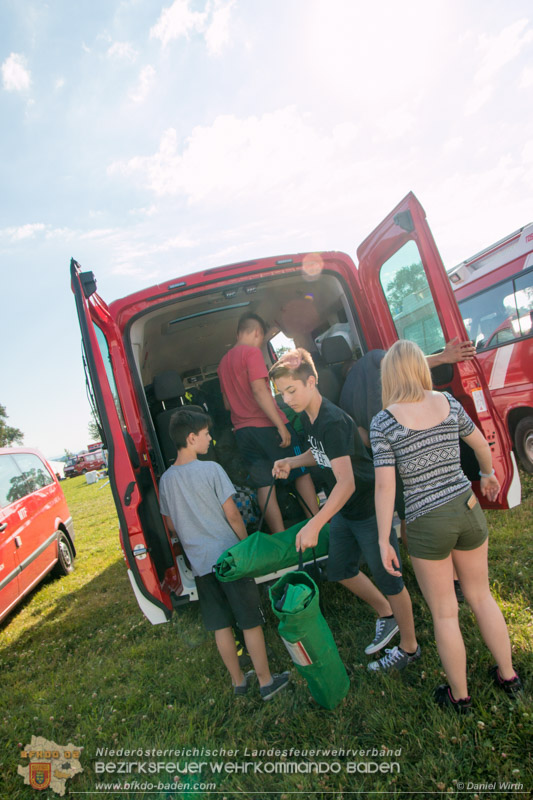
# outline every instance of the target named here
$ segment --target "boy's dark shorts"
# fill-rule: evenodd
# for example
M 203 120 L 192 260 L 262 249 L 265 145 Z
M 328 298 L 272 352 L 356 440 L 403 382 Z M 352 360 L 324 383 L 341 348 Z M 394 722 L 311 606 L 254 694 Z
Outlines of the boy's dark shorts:
M 200 609 L 206 630 L 213 631 L 233 626 L 236 622 L 242 630 L 251 629 L 264 624 L 265 620 L 260 604 L 259 592 L 254 578 L 243 578 L 229 582 L 219 582 L 214 573 L 210 573 L 195 578 L 198 594 Z
M 254 488 L 268 487 L 272 482 L 272 468 L 275 461 L 300 454 L 304 451 L 300 439 L 289 422 L 286 426 L 291 435 L 291 445 L 282 449 L 280 436 L 276 427 L 246 427 L 235 430 L 236 441 L 240 452 L 249 469 L 251 482 Z M 308 471 L 304 468 L 300 467 L 290 471 L 287 482 L 292 482 Z
M 431 560 L 442 560 L 448 557 L 452 550 L 466 551 L 475 549 L 482 545 L 488 536 L 488 528 L 484 514 L 472 490 L 469 489 L 448 502 L 416 518 L 407 525 L 407 538 L 409 554 L 415 557 Z
M 345 580 L 356 576 L 359 572 L 359 564 L 361 557 L 365 559 L 375 582 L 382 593 L 389 596 L 399 594 L 404 587 L 403 579 L 389 574 L 383 566 L 379 544 L 376 515 L 364 520 L 350 520 L 338 513 L 330 520 L 330 531 L 327 576 L 329 581 L 336 581 Z M 396 553 L 400 570 L 402 569 L 396 532 L 392 529 L 390 537 L 390 542 Z

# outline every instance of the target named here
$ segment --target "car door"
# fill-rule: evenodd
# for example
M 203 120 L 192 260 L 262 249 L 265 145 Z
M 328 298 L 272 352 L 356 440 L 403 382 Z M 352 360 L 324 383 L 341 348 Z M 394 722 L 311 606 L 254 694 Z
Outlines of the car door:
M 0 458 L 0 618 L 4 617 L 19 599 L 19 568 L 16 553 L 16 539 L 21 520 L 18 515 L 18 508 L 16 499 L 20 499 L 21 494 L 17 487 L 17 482 L 20 477 L 20 473 L 11 455 L 1 453 Z
M 119 331 L 106 305 L 96 292 L 96 282 L 92 272 L 82 272 L 80 265 L 71 260 L 71 279 L 81 331 L 86 365 L 108 457 L 108 472 L 119 519 L 121 542 L 127 564 L 129 578 L 140 607 L 153 624 L 168 621 L 173 607 L 171 591 L 178 597 L 183 586 L 157 503 L 157 490 L 148 452 L 144 439 L 127 360 Z
M 51 568 L 57 559 L 57 539 L 55 526 L 56 508 L 61 499 L 56 490 L 56 484 L 49 471 L 38 456 L 33 453 L 17 453 L 12 456 L 20 472 L 24 495 L 17 503 L 17 514 L 20 519 L 17 535 L 16 555 L 20 569 L 19 582 L 19 592 L 26 593 Z
M 427 355 L 441 350 L 447 342 L 457 337 L 462 341 L 468 338 L 452 288 L 428 225 L 423 208 L 410 192 L 358 248 L 359 272 L 367 300 L 371 304 L 378 326 L 370 347 L 389 348 L 399 337 L 416 341 Z M 453 365 L 443 365 L 432 372 L 436 388 L 447 390 L 460 401 L 488 441 L 492 451 L 494 468 L 503 490 L 493 504 L 480 497 L 483 507 L 508 508 L 520 502 L 520 483 L 508 433 L 494 406 L 479 361 L 474 360 Z M 470 448 L 462 444 L 462 465 L 479 496 L 479 468 Z

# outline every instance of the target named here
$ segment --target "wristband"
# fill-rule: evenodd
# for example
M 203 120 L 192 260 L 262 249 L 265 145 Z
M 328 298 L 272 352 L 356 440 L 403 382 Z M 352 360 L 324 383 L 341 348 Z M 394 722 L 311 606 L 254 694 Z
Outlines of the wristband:
M 480 471 L 479 470 L 479 474 L 481 478 L 488 478 L 493 476 L 494 474 L 495 476 L 495 470 L 496 469 L 492 468 L 491 472 L 487 474 L 484 473 Z

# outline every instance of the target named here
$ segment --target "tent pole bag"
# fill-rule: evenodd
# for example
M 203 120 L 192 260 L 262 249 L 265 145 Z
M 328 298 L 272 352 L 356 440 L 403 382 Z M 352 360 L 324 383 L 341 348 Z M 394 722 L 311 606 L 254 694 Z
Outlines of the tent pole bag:
M 319 603 L 319 593 L 316 583 L 305 571 L 293 571 L 282 576 L 269 590 L 273 612 L 279 620 L 278 631 L 298 671 L 306 679 L 311 696 L 322 706 L 327 709 L 334 709 L 346 695 L 349 689 L 349 679 L 329 627 L 320 610 Z M 300 563 L 304 560 L 300 552 Z

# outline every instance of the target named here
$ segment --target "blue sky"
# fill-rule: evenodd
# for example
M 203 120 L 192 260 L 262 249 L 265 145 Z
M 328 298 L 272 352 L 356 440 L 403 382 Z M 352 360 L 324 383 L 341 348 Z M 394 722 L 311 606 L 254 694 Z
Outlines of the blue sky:
M 50 1 L 0 0 L 0 234 L 1 306 L 0 401 L 7 409 L 10 424 L 23 429 L 26 444 L 37 446 L 49 457 L 86 446 L 89 415 L 80 356 L 80 336 L 69 281 L 70 256 L 96 273 L 99 292 L 107 302 L 169 277 L 246 258 L 306 250 L 341 249 L 355 257 L 356 246 L 410 189 L 422 203 L 447 268 L 533 219 L 533 13 L 527 0 L 411 0 L 373 4 L 356 0 L 111 0 Z

